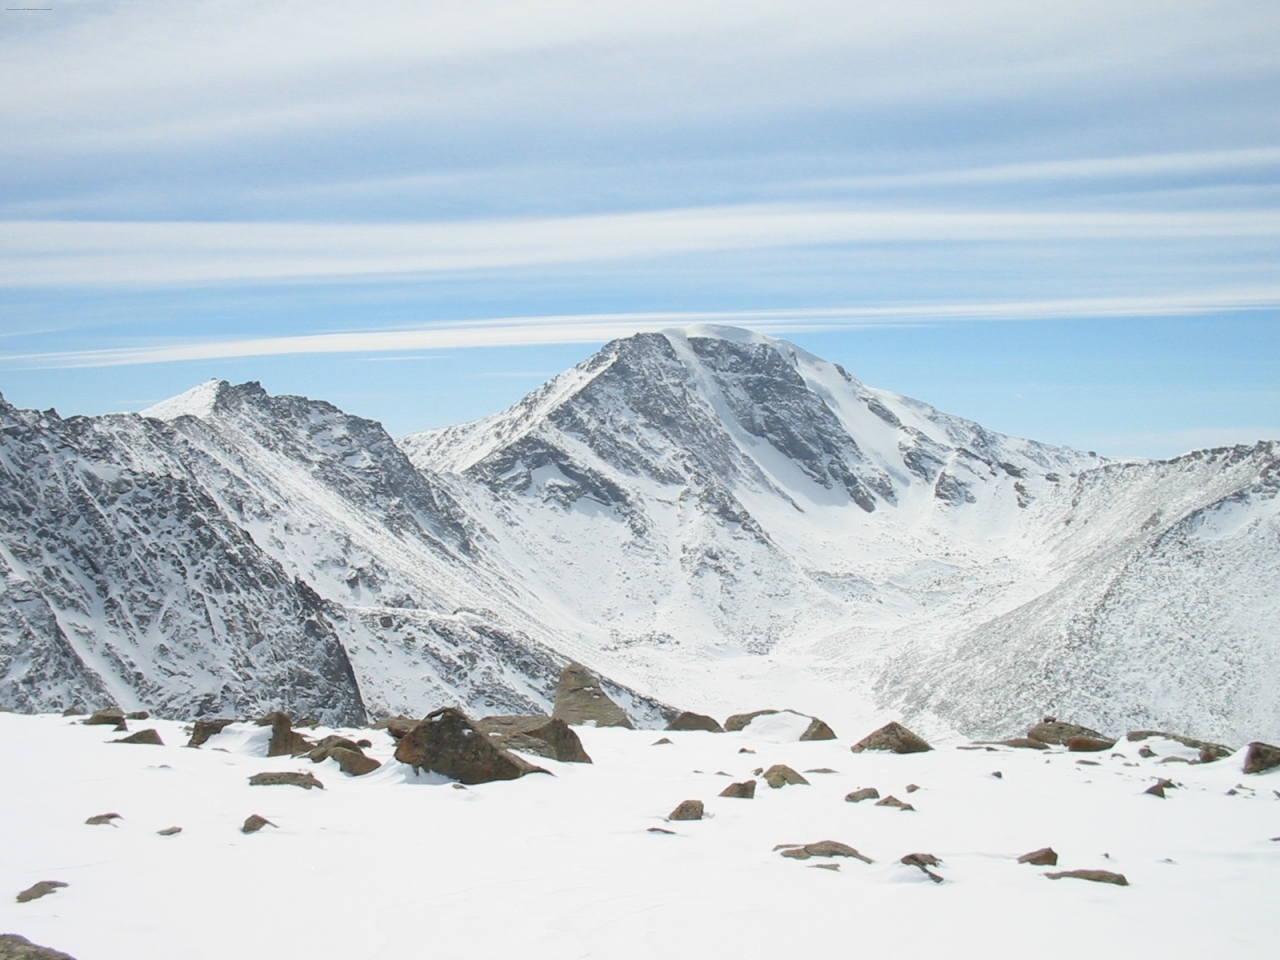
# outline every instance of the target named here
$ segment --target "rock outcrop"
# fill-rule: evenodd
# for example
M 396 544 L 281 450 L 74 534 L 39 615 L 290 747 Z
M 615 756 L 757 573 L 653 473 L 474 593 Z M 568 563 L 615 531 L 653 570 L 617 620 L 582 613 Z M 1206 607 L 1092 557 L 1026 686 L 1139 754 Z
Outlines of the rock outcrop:
M 1058 855 L 1051 847 L 1045 847 L 1022 855 L 1017 858 L 1017 862 L 1021 864 L 1056 866 L 1058 861 Z
M 781 856 L 792 859 L 805 860 L 815 857 L 842 857 L 860 860 L 869 864 L 873 861 L 852 847 L 840 842 L 828 840 L 807 844 L 780 844 L 774 848 Z
M 823 721 L 815 717 L 811 721 L 807 729 L 803 732 L 799 738 L 800 741 L 824 741 L 837 739 L 836 735 L 832 729 Z

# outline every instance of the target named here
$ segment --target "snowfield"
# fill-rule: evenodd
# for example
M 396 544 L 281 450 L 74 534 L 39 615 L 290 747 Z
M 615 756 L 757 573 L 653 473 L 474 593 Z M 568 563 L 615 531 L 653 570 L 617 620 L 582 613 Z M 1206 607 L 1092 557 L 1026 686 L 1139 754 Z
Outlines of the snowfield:
M 114 744 L 115 730 L 59 716 L 0 714 L 0 893 L 0 929 L 87 960 L 214 960 L 289 957 L 353 960 L 399 957 L 693 958 L 786 956 L 1123 957 L 1271 956 L 1280 940 L 1280 771 L 1245 776 L 1240 753 L 1209 764 L 1184 764 L 1195 752 L 1160 738 L 1093 754 L 978 747 L 953 738 L 920 755 L 852 754 L 848 747 L 871 729 L 837 729 L 838 741 L 794 742 L 797 727 L 786 716 L 761 718 L 739 734 L 576 728 L 594 764 L 565 764 L 529 756 L 552 773 L 460 788 L 438 775 L 419 775 L 390 757 L 395 743 L 385 732 L 345 727 L 335 732 L 371 739 L 382 768 L 358 779 L 342 775 L 335 762 L 264 756 L 269 729 L 236 723 L 198 749 L 187 749 L 183 723 L 164 720 L 134 721 L 131 730 L 155 727 L 165 746 Z M 801 771 L 811 784 L 771 789 L 760 780 L 754 800 L 718 798 L 721 789 L 777 762 Z M 775 845 L 839 840 L 872 859 L 783 859 Z M 248 785 L 254 772 L 312 771 L 325 789 Z M 1086 868 L 1122 873 L 1128 887 L 1044 876 L 1047 871 Z M 842 799 L 862 786 L 913 804 L 913 812 Z M 663 818 L 686 798 L 705 801 L 707 819 L 670 823 Z M 936 855 L 940 885 L 898 860 L 911 852 Z M 18 904 L 13 895 L 44 879 L 68 884 L 46 897 Z M 1061 856 L 1057 868 L 1019 864 L 1016 857 L 1049 845 Z M 1164 800 L 1142 792 L 1163 776 L 1179 784 Z M 239 826 L 253 813 L 275 824 L 246 836 Z M 85 825 L 87 817 L 118 812 L 114 825 Z

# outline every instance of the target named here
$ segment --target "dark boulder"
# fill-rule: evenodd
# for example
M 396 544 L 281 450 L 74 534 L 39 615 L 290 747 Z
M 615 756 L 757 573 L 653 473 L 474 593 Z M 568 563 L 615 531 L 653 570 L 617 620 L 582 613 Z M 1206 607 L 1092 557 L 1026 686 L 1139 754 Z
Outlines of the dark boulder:
M 1058 861 L 1058 855 L 1051 847 L 1046 847 L 1025 854 L 1017 858 L 1017 862 L 1021 864 L 1056 866 Z
M 1103 870 L 1079 869 L 1075 870 L 1044 873 L 1049 879 L 1073 878 L 1125 886 L 1129 885 L 1127 879 L 1121 874 Z
M 76 960 L 71 955 L 49 948 L 34 944 L 25 938 L 15 934 L 0 934 L 0 960 Z
M 604 692 L 597 677 L 581 664 L 573 662 L 563 669 L 558 683 L 552 717 L 573 725 L 590 724 L 599 727 L 621 727 L 633 729 L 633 724 L 622 709 Z
M 754 779 L 732 783 L 725 788 L 719 795 L 721 797 L 731 798 L 750 799 L 754 798 L 756 783 Z
M 211 738 L 221 732 L 227 726 L 237 721 L 233 719 L 215 719 L 211 720 L 197 720 L 194 724 L 191 736 L 188 742 L 187 747 L 200 747 Z
M 173 836 L 182 832 L 183 828 L 179 826 L 172 826 L 157 831 L 157 834 L 161 836 Z
M 781 764 L 775 764 L 763 772 L 763 777 L 771 788 L 778 789 L 788 785 L 809 785 L 809 781 L 791 767 Z
M 127 728 L 125 713 L 114 708 L 98 710 L 82 722 L 86 725 L 114 725 L 119 731 Z
M 248 834 L 259 831 L 265 826 L 276 826 L 275 824 L 259 815 L 255 814 L 249 816 L 244 822 L 241 828 L 241 833 Z
M 725 731 L 730 732 L 734 732 L 741 731 L 755 719 L 760 716 L 776 714 L 780 711 L 773 709 L 763 709 L 748 713 L 738 714 L 732 715 L 726 719 L 724 726 Z
M 114 743 L 137 744 L 157 745 L 164 746 L 163 742 L 157 730 L 153 728 L 149 728 L 134 733 L 126 737 L 110 741 Z
M 701 820 L 704 815 L 704 803 L 699 800 L 684 800 L 668 816 L 668 821 L 684 821 Z
M 58 889 L 68 887 L 67 883 L 59 881 L 40 881 L 17 894 L 16 898 L 17 902 L 22 903 L 31 901 L 53 893 Z
M 395 754 L 396 759 L 417 769 L 435 772 L 465 784 L 475 784 L 499 780 L 510 780 L 532 773 L 546 771 L 503 749 L 479 732 L 469 718 L 455 708 L 442 708 L 431 713 L 400 739 Z
M 1073 737 L 1086 737 L 1098 740 L 1111 740 L 1103 734 L 1086 727 L 1075 724 L 1057 721 L 1054 717 L 1045 717 L 1042 721 L 1028 730 L 1027 737 L 1044 743 L 1058 745 Z
M 1259 773 L 1280 766 L 1280 748 L 1261 742 L 1251 742 L 1247 748 L 1243 768 L 1244 773 L 1249 774 Z
M 928 751 L 932 749 L 928 743 L 897 722 L 892 722 L 873 732 L 851 747 L 851 751 L 857 753 L 869 750 L 876 751 L 888 751 L 899 754 L 905 754 Z
M 578 736 L 564 720 L 543 716 L 495 716 L 484 718 L 474 724 L 477 730 L 502 749 L 534 754 L 561 762 L 592 763 L 591 759 L 584 749 Z
M 1075 736 L 1064 739 L 1063 743 L 1070 752 L 1099 752 L 1111 749 L 1115 745 L 1116 741 L 1103 738 L 1099 739 L 1091 736 Z
M 664 728 L 669 731 L 707 731 L 715 733 L 725 732 L 723 727 L 712 717 L 695 713 L 688 711 L 684 711 L 678 715 Z
M 293 730 L 291 721 L 288 715 L 278 710 L 265 716 L 257 721 L 257 726 L 271 726 L 272 732 L 266 756 L 270 757 L 299 755 L 308 752 L 313 745 L 304 737 Z
M 845 801 L 855 803 L 861 802 L 868 799 L 880 799 L 880 794 L 876 788 L 872 787 L 870 788 L 862 788 L 851 792 L 845 796 Z
M 250 786 L 269 785 L 293 785 L 309 790 L 313 787 L 324 789 L 323 783 L 309 773 L 287 772 L 262 772 L 249 777 Z
M 801 735 L 799 740 L 803 742 L 810 741 L 824 741 L 837 739 L 836 735 L 832 729 L 823 721 L 815 717 L 811 718 L 811 722 L 807 728 Z
M 314 763 L 319 763 L 329 758 L 332 750 L 336 748 L 342 748 L 362 754 L 362 749 L 354 742 L 347 738 L 336 735 L 329 735 L 316 743 L 305 755 Z
M 339 746 L 329 749 L 328 758 L 338 763 L 343 773 L 352 776 L 362 776 L 380 768 L 381 763 L 375 759 L 368 757 L 358 750 L 353 750 Z

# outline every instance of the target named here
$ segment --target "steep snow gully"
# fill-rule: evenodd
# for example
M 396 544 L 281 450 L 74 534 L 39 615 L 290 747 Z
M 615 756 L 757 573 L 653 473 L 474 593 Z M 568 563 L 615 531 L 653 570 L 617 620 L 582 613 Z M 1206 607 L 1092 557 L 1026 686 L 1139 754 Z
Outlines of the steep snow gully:
M 480 714 L 546 711 L 561 667 L 572 658 L 592 666 L 639 725 L 656 725 L 675 706 L 722 713 L 759 706 L 797 706 L 848 726 L 893 713 L 927 733 L 1006 734 L 1048 711 L 1101 729 L 1166 728 L 1230 742 L 1280 738 L 1280 470 L 1280 443 L 1200 451 L 1168 461 L 1120 461 L 998 434 L 909 398 L 863 385 L 840 368 L 785 342 L 730 328 L 695 328 L 619 339 L 495 417 L 393 440 L 380 426 L 324 403 L 213 380 L 138 415 L 70 418 L 0 406 L 0 705 L 27 712 L 113 705 L 175 717 L 248 715 L 277 707 L 335 724 L 456 704 Z

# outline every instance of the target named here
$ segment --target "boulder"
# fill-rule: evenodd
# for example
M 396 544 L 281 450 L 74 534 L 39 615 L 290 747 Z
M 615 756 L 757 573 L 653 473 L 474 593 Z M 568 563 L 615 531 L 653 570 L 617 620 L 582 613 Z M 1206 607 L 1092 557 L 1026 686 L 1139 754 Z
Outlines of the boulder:
M 1170 740 L 1200 752 L 1200 762 L 1206 763 L 1229 756 L 1233 752 L 1231 748 L 1224 745 L 1200 740 L 1182 735 L 1161 731 L 1142 730 L 1129 732 L 1125 738 L 1131 742 L 1138 742 L 1152 738 L 1162 738 Z
M 1048 749 L 1048 743 L 1028 737 L 1023 738 L 1014 738 L 998 741 L 994 741 L 993 743 L 1014 748 L 1043 750 Z
M 750 713 L 738 714 L 732 715 L 726 719 L 724 726 L 725 731 L 730 732 L 741 731 L 757 717 L 765 715 L 771 715 L 780 712 L 774 709 L 762 709 Z
M 1070 871 L 1048 872 L 1043 875 L 1051 879 L 1074 878 L 1123 886 L 1129 885 L 1127 879 L 1121 874 L 1104 870 L 1079 869 Z
M 476 723 L 476 729 L 501 748 L 533 754 L 562 762 L 591 763 L 591 759 L 584 749 L 578 736 L 563 720 L 544 716 L 496 716 L 484 718 Z
M 1025 854 L 1017 858 L 1018 863 L 1023 864 L 1056 866 L 1058 861 L 1058 855 L 1051 847 L 1046 847 Z
M 37 883 L 17 894 L 16 899 L 19 903 L 28 902 L 56 892 L 57 889 L 67 887 L 67 883 L 59 881 L 45 881 L 37 881 Z
M 1243 770 L 1246 774 L 1255 774 L 1280 766 L 1280 748 L 1261 742 L 1254 741 L 1248 745 L 1244 761 Z
M 1065 739 L 1063 743 L 1070 752 L 1099 752 L 1111 749 L 1117 741 L 1089 736 L 1073 736 Z
M 227 726 L 237 721 L 233 719 L 215 719 L 211 720 L 196 720 L 187 746 L 197 748 L 201 746 L 214 736 L 219 733 Z
M 725 788 L 719 795 L 721 797 L 731 798 L 750 799 L 754 798 L 756 783 L 754 779 L 732 783 Z
M 315 764 L 329 758 L 332 750 L 336 748 L 342 748 L 362 754 L 362 749 L 354 742 L 347 738 L 337 735 L 329 735 L 316 743 L 305 755 Z
M 778 845 L 774 849 L 780 852 L 781 856 L 792 859 L 805 860 L 814 857 L 823 857 L 828 858 L 841 857 L 857 859 L 869 864 L 873 861 L 848 845 L 833 840 L 825 840 L 808 844 L 786 844 Z
M 95 711 L 90 717 L 81 722 L 86 725 L 114 725 L 119 731 L 127 728 L 125 713 L 117 709 L 103 709 Z
M 182 832 L 183 828 L 179 826 L 172 826 L 157 831 L 157 834 L 161 836 L 173 836 Z
M 472 721 L 459 710 L 446 707 L 432 712 L 399 740 L 395 754 L 396 759 L 411 766 L 416 770 L 429 770 L 466 784 L 515 779 L 530 773 L 548 772 L 503 749 L 478 731 Z
M 85 822 L 86 825 L 103 825 L 112 824 L 113 819 L 122 819 L 121 815 L 114 812 L 91 816 Z
M 249 816 L 244 822 L 241 828 L 241 833 L 248 834 L 256 832 L 268 825 L 275 827 L 275 824 L 259 815 L 255 814 Z
M 800 737 L 800 741 L 821 741 L 837 739 L 836 735 L 826 723 L 815 717 L 811 721 L 808 727 Z
M 374 724 L 373 729 L 385 730 L 394 739 L 399 739 L 415 727 L 420 721 L 416 718 L 400 716 L 381 719 Z
M 692 731 L 697 730 L 718 733 L 725 732 L 723 727 L 712 717 L 695 713 L 688 711 L 684 711 L 678 715 L 664 728 L 669 731 Z
M 891 795 L 876 802 L 875 806 L 884 806 L 897 808 L 901 811 L 914 811 L 915 808 L 910 804 L 902 801 Z
M 928 751 L 932 749 L 928 743 L 897 722 L 892 722 L 873 732 L 851 747 L 852 752 L 857 753 L 869 750 L 876 751 L 888 751 L 900 754 L 905 754 Z
M 153 728 L 149 728 L 134 733 L 126 737 L 110 741 L 115 743 L 158 745 L 163 746 L 163 742 L 157 730 Z
M 635 729 L 625 713 L 603 690 L 597 677 L 581 664 L 573 662 L 563 669 L 558 683 L 552 717 L 573 725 L 590 724 L 599 727 L 620 727 Z
M 137 720 L 142 721 L 150 718 L 149 712 L 145 710 L 135 711 L 126 714 L 126 719 L 131 720 Z
M 329 749 L 328 757 L 338 763 L 343 773 L 352 776 L 362 776 L 380 768 L 380 762 L 363 754 L 360 750 L 353 750 L 338 746 Z
M 652 746 L 663 745 L 671 745 L 674 743 L 669 738 L 663 737 L 656 741 L 651 744 Z
M 941 861 L 936 856 L 926 853 L 912 853 L 901 858 L 900 862 L 905 865 L 917 867 L 930 879 L 936 883 L 942 883 L 944 878 L 933 872 L 930 867 L 939 865 Z
M 1065 740 L 1075 737 L 1087 737 L 1097 740 L 1106 740 L 1110 739 L 1103 734 L 1086 727 L 1075 724 L 1057 721 L 1054 717 L 1045 717 L 1042 721 L 1028 730 L 1027 737 L 1048 744 L 1062 744 Z
M 704 803 L 699 800 L 684 800 L 668 816 L 668 821 L 684 821 L 701 820 L 704 815 Z
M 324 789 L 323 783 L 309 773 L 287 772 L 262 772 L 249 777 L 250 786 L 267 785 L 294 785 L 309 790 L 313 787 Z
M 777 789 L 787 785 L 810 785 L 808 781 L 799 773 L 788 766 L 781 764 L 775 764 L 763 772 L 763 777 L 771 788 Z
M 304 737 L 293 730 L 291 721 L 288 715 L 278 710 L 265 716 L 257 721 L 257 726 L 272 726 L 272 732 L 267 751 L 267 757 L 290 756 L 306 753 L 312 748 L 312 744 Z
M 76 960 L 68 954 L 49 948 L 34 944 L 25 938 L 15 934 L 0 934 L 0 960 Z
M 870 799 L 880 799 L 880 794 L 876 788 L 873 787 L 869 788 L 862 788 L 851 792 L 845 796 L 845 801 L 855 803 Z

